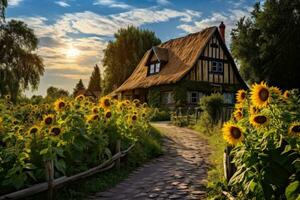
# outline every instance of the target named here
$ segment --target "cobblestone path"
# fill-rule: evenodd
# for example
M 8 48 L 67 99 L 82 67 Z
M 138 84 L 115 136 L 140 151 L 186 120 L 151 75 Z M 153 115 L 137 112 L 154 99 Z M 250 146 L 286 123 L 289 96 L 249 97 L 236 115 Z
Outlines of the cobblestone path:
M 164 133 L 166 136 L 163 147 L 165 152 L 164 155 L 150 161 L 135 171 L 125 180 L 110 190 L 96 194 L 89 199 L 92 200 L 143 200 L 154 199 L 158 200 L 175 199 L 205 199 L 206 196 L 205 187 L 208 165 L 209 165 L 207 159 L 209 155 L 208 145 L 206 141 L 202 140 L 195 131 L 185 128 L 181 128 L 170 125 L 166 123 L 154 123 L 153 125 Z

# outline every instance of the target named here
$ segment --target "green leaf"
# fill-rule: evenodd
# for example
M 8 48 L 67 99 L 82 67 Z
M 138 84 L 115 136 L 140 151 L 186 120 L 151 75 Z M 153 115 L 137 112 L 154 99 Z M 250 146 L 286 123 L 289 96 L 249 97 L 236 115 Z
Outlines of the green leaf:
M 57 170 L 64 174 L 65 174 L 66 165 L 64 161 L 65 160 L 59 160 L 55 162 L 55 166 Z
M 44 148 L 46 149 L 42 149 L 40 152 L 40 156 L 41 155 L 47 154 L 49 149 L 48 148 Z
M 299 181 L 295 181 L 291 183 L 286 187 L 285 193 L 287 200 L 294 200 L 299 198 L 300 194 L 300 183 Z

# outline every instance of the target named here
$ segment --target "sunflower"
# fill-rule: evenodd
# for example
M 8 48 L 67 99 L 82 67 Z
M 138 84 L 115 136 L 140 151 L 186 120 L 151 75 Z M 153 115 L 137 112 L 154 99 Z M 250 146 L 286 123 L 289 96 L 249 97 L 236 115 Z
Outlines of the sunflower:
M 287 89 L 283 94 L 284 99 L 288 99 L 290 95 L 289 91 Z
M 300 136 L 300 123 L 298 120 L 297 122 L 293 122 L 290 126 L 288 132 L 290 135 L 299 136 Z
M 11 99 L 11 95 L 5 95 L 5 99 L 8 100 L 10 100 Z
M 138 120 L 137 119 L 137 115 L 135 114 L 131 116 L 131 120 L 134 121 Z
M 243 118 L 243 114 L 241 110 L 235 110 L 233 114 L 235 120 L 238 121 L 242 119 Z
M 246 97 L 246 91 L 242 89 L 238 91 L 236 95 L 236 99 L 238 103 L 241 103 L 245 101 Z
M 250 110 L 249 110 L 251 115 L 254 115 L 259 113 L 260 111 L 260 109 L 252 105 L 250 106 Z
M 52 124 L 54 120 L 54 116 L 51 114 L 47 115 L 45 115 L 43 119 L 44 124 L 47 125 L 51 125 Z
M 111 118 L 112 114 L 111 111 L 107 110 L 105 113 L 105 117 L 108 119 Z
M 99 118 L 100 118 L 98 114 L 92 114 L 87 116 L 87 121 L 88 123 L 92 123 L 94 121 L 99 120 Z
M 281 96 L 282 92 L 278 87 L 272 86 L 271 88 L 270 86 L 270 91 L 274 94 L 278 95 L 276 96 Z
M 54 136 L 58 136 L 61 132 L 61 128 L 60 128 L 56 126 L 52 127 L 51 126 L 50 133 L 50 134 Z
M 266 126 L 268 124 L 269 120 L 266 116 L 258 114 L 259 115 L 254 115 L 250 116 L 250 122 L 254 127 L 258 128 Z
M 241 142 L 244 138 L 242 129 L 239 126 L 235 125 L 231 122 L 226 122 L 223 126 L 222 130 L 223 134 L 223 138 L 230 144 L 232 145 L 236 145 Z
M 85 98 L 85 96 L 83 95 L 79 95 L 74 99 L 77 101 L 83 101 Z
M 39 127 L 35 126 L 33 126 L 29 129 L 28 133 L 31 134 L 35 134 L 39 132 Z
M 65 108 L 66 104 L 66 102 L 62 99 L 57 99 L 54 103 L 54 108 L 57 112 L 61 111 Z
M 95 105 L 92 109 L 92 111 L 95 115 L 96 114 L 99 112 L 99 108 L 96 106 Z
M 252 87 L 251 94 L 251 98 L 253 105 L 258 107 L 259 108 L 266 107 L 268 104 L 270 100 L 270 92 L 268 87 L 265 82 L 261 82 L 260 84 L 256 84 L 256 82 Z
M 103 97 L 100 99 L 100 106 L 105 109 L 111 108 L 110 107 L 112 103 L 111 98 L 107 96 Z

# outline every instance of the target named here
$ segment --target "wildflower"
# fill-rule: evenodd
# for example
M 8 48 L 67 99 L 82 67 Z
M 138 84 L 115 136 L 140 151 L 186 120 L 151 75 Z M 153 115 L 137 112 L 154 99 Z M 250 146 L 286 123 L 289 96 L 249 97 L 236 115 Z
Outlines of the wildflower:
M 92 111 L 95 115 L 96 114 L 99 112 L 99 108 L 96 106 L 95 105 L 92 109 Z
M 56 127 L 52 127 L 50 130 L 50 134 L 54 135 L 52 136 L 57 136 L 61 133 L 61 129 L 59 127 L 55 126 Z
M 293 122 L 290 126 L 288 132 L 290 135 L 299 136 L 300 136 L 300 122 Z
M 224 139 L 230 144 L 232 145 L 236 145 L 241 142 L 242 142 L 244 138 L 242 129 L 240 127 L 233 124 L 231 123 L 233 122 L 228 122 L 224 124 L 222 130 Z
M 263 127 L 267 125 L 269 121 L 267 117 L 263 115 L 252 115 L 250 118 L 250 122 L 254 127 L 258 128 Z
M 259 83 L 261 84 L 255 84 L 252 86 L 251 97 L 251 98 L 253 105 L 258 107 L 259 108 L 266 107 L 268 104 L 270 100 L 270 92 L 268 86 L 263 82 Z
M 246 98 L 246 91 L 242 89 L 238 91 L 236 95 L 236 99 L 238 103 L 240 103 L 244 102 L 244 101 Z
M 63 109 L 66 105 L 65 101 L 63 99 L 59 99 L 55 101 L 54 104 L 54 109 L 58 112 L 63 110 Z
M 137 115 L 135 113 L 134 115 L 132 115 L 131 119 L 133 120 L 131 121 L 136 121 L 137 119 Z
M 54 117 L 54 116 L 50 114 L 51 115 L 48 115 L 44 116 L 43 121 L 45 125 L 51 125 L 53 123 Z

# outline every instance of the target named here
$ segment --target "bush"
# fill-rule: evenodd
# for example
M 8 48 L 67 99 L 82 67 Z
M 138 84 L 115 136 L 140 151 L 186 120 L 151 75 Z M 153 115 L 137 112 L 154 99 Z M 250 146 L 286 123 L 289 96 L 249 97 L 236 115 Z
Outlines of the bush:
M 171 116 L 169 111 L 167 110 L 159 110 L 158 108 L 154 108 L 156 109 L 153 109 L 153 114 L 151 118 L 151 121 L 170 121 Z
M 234 147 L 232 151 L 233 162 L 236 166 L 237 170 L 229 182 L 232 194 L 241 199 L 285 199 L 292 200 L 300 198 L 300 186 L 299 184 L 300 176 L 300 96 L 298 90 L 287 91 L 283 94 L 277 87 L 269 87 L 264 83 L 252 85 L 250 93 L 240 89 L 237 95 L 237 103 L 233 118 L 223 126 L 223 135 L 225 140 Z
M 209 96 L 205 96 L 201 98 L 199 104 L 201 109 L 208 114 L 209 120 L 211 120 L 212 124 L 216 124 L 220 117 L 222 112 L 223 104 L 223 97 L 222 95 L 218 93 L 214 93 Z

